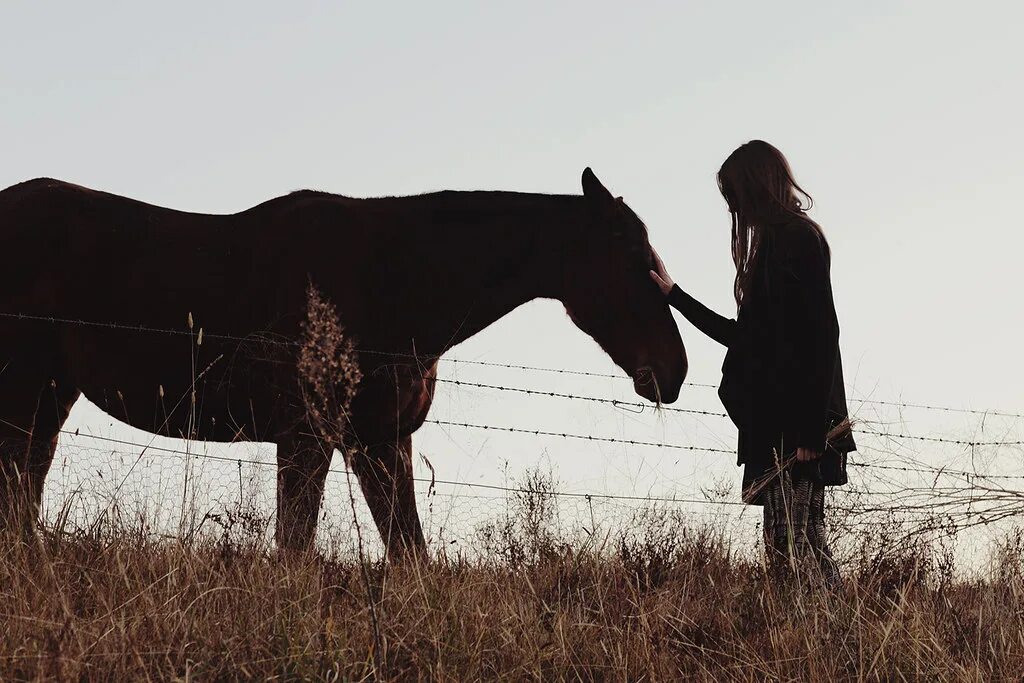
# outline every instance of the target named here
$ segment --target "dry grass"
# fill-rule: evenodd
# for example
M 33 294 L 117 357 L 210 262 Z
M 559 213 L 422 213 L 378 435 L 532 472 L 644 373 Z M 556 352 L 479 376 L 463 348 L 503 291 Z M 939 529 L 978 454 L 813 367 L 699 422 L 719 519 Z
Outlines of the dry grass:
M 769 680 L 1020 680 L 1024 672 L 1024 540 L 1014 535 L 996 552 L 984 578 L 958 578 L 942 548 L 906 543 L 906 537 L 885 524 L 869 530 L 864 547 L 846 563 L 846 588 L 834 594 L 768 582 L 755 556 L 756 538 L 729 539 L 720 530 L 690 527 L 685 516 L 657 511 L 638 514 L 625 533 L 601 539 L 560 535 L 551 478 L 532 474 L 503 517 L 480 527 L 474 559 L 439 557 L 429 564 L 388 565 L 339 555 L 328 548 L 304 557 L 278 555 L 266 540 L 269 521 L 246 509 L 205 517 L 221 530 L 169 540 L 153 533 L 145 518 L 117 522 L 116 505 L 85 531 L 72 528 L 69 514 L 59 512 L 33 542 L 0 536 L 0 680 L 610 680 L 764 681 Z M 332 307 L 311 288 L 308 324 L 299 360 L 300 386 L 312 426 L 329 442 L 344 443 L 346 408 L 359 382 L 352 350 Z
M 0 607 L 5 625 L 0 651 L 0 680 L 293 679 L 364 680 L 838 680 L 1017 680 L 1024 672 L 1024 578 L 1020 538 L 1002 546 L 986 579 L 961 580 L 925 549 L 872 552 L 851 568 L 843 593 L 829 594 L 768 585 L 759 566 L 734 552 L 718 532 L 688 530 L 649 519 L 651 526 L 600 551 L 525 536 L 527 527 L 507 528 L 481 560 L 439 559 L 427 566 L 368 566 L 383 652 L 375 653 L 363 567 L 353 560 L 279 557 L 261 542 L 203 540 L 190 545 L 148 539 L 127 529 L 99 534 L 49 533 L 36 545 L 3 542 L 0 560 Z

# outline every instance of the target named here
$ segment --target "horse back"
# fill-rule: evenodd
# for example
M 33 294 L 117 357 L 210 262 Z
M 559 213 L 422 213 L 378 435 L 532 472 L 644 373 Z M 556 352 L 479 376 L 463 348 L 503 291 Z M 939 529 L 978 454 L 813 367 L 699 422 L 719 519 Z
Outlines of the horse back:
M 209 290 L 218 284 L 211 275 L 224 269 L 225 258 L 232 249 L 231 230 L 232 217 L 185 213 L 43 177 L 0 191 L 0 240 L 9 256 L 9 266 L 0 273 L 0 301 L 28 308 L 17 312 L 39 315 L 85 314 L 83 307 L 95 309 L 105 301 L 118 305 L 122 299 L 153 297 L 162 289 L 186 293 L 190 290 Z M 223 272 L 237 282 L 239 273 Z

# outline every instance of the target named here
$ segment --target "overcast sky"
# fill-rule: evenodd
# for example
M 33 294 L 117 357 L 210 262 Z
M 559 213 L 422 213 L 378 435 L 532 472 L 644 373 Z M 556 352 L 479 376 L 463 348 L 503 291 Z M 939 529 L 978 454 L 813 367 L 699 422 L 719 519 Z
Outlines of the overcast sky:
M 713 176 L 731 149 L 752 138 L 766 139 L 786 153 L 833 247 L 833 277 L 848 386 L 854 396 L 1024 411 L 1020 261 L 1024 246 L 1020 209 L 1024 188 L 1024 95 L 1021 88 L 1023 11 L 1018 3 L 908 2 L 645 3 L 457 2 L 407 3 L 142 3 L 97 1 L 86 3 L 5 2 L 0 10 L 0 187 L 44 174 L 174 208 L 231 213 L 295 189 L 309 187 L 355 196 L 409 194 L 448 188 L 578 193 L 580 172 L 588 164 L 647 221 L 653 242 L 682 286 L 720 312 L 732 311 L 728 217 Z M 566 481 L 620 490 L 630 457 L 639 457 L 655 479 L 679 453 L 625 451 L 427 427 L 416 442 L 442 475 L 487 478 L 498 461 L 533 462 L 545 451 Z M 504 394 L 442 389 L 434 417 L 715 445 L 732 443 L 728 423 L 676 424 L 673 418 L 603 412 L 600 406 L 532 402 Z M 575 329 L 555 302 L 534 302 L 455 350 L 458 357 L 615 373 L 615 368 L 595 344 Z M 629 384 L 461 368 L 458 377 L 626 398 Z M 717 382 L 723 351 L 679 318 L 694 381 Z M 716 409 L 714 393 L 690 387 L 678 404 Z M 108 421 L 80 406 L 75 424 L 109 425 Z M 688 464 L 689 487 L 712 463 Z M 712 464 L 739 482 L 729 455 Z M 932 420 L 927 430 L 974 428 Z

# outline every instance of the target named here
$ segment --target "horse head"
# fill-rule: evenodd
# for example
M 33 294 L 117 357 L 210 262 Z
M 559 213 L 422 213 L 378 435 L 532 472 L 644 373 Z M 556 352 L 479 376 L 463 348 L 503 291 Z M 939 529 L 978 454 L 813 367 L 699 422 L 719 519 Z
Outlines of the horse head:
M 582 182 L 588 218 L 582 231 L 568 248 L 563 266 L 562 301 L 570 318 L 576 326 L 595 340 L 609 355 L 613 361 L 633 378 L 636 393 L 649 401 L 671 403 L 677 398 L 688 368 L 685 349 L 665 298 L 648 275 L 652 265 L 652 254 L 646 226 L 621 198 L 614 197 L 588 167 L 583 173 Z

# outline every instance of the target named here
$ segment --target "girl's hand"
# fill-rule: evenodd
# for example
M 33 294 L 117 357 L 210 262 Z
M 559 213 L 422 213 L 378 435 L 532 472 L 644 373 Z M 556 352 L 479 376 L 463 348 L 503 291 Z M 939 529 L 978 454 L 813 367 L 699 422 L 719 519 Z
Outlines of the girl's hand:
M 662 260 L 652 246 L 651 251 L 654 268 L 650 271 L 650 275 L 653 281 L 657 284 L 663 295 L 668 296 L 675 284 L 671 277 L 668 273 Z
M 816 460 L 821 457 L 821 453 L 815 450 L 800 447 L 796 451 L 796 459 L 801 462 L 807 462 Z

